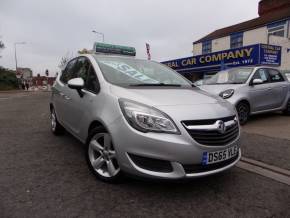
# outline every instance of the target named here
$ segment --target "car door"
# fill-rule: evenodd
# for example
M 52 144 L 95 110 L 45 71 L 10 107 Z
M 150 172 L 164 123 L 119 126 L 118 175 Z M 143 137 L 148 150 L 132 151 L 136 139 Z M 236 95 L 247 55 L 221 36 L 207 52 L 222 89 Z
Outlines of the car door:
M 268 70 L 264 68 L 261 68 L 256 71 L 251 79 L 249 90 L 250 101 L 251 107 L 252 112 L 256 112 L 270 109 L 273 102 L 272 95 L 273 95 L 269 77 Z M 252 84 L 253 79 L 260 79 L 264 82 L 260 84 Z
M 270 80 L 272 90 L 273 94 L 272 96 L 273 106 L 272 104 L 273 109 L 281 107 L 285 101 L 286 95 L 287 97 L 288 87 L 288 82 L 284 80 L 283 76 L 281 74 L 278 70 L 274 69 L 268 69 Z
M 68 98 L 70 98 L 67 109 L 69 110 L 71 115 L 69 121 L 70 130 L 71 129 L 78 137 L 82 129 L 83 125 L 90 117 L 90 110 L 93 110 L 91 103 L 99 90 L 99 84 L 93 67 L 90 62 L 90 60 L 86 57 L 79 57 L 78 59 L 76 71 L 76 77 L 84 79 L 85 84 L 85 88 L 81 91 L 85 94 L 81 97 L 77 91 L 70 89 L 73 91 Z
M 56 112 L 58 120 L 66 127 L 68 127 L 68 117 L 69 119 L 67 112 L 67 101 L 69 100 L 67 94 L 69 90 L 68 91 L 67 83 L 73 76 L 73 71 L 72 71 L 76 62 L 76 59 L 74 59 L 69 62 L 68 63 L 66 67 L 62 73 L 58 82 L 54 88 L 54 94 L 56 98 L 54 107 L 55 107 Z
M 81 105 L 83 100 L 79 93 L 78 94 L 77 90 L 69 88 L 66 84 L 66 86 L 63 92 L 64 96 L 65 100 L 66 98 L 65 105 L 65 114 L 64 116 L 66 120 L 67 127 L 71 132 L 76 133 L 78 123 L 78 122 L 75 121 L 81 119 L 79 111 L 79 105 Z M 87 70 L 85 68 L 85 58 L 83 57 L 78 57 L 72 69 L 71 70 L 71 76 L 69 79 L 77 78 L 81 77 L 85 82 Z

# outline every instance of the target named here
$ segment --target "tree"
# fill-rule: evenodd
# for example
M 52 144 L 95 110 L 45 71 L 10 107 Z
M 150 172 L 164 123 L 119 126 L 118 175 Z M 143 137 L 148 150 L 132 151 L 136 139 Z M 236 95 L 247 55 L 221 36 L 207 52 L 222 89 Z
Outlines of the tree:
M 72 53 L 67 52 L 61 59 L 60 64 L 58 66 L 62 71 L 65 67 L 68 61 L 72 59 L 74 56 Z
M 17 89 L 18 85 L 17 80 L 15 73 L 15 71 L 7 69 L 4 68 L 0 66 L 0 90 L 6 90 Z
M 0 42 L 0 49 L 4 49 L 5 47 L 4 43 L 1 41 Z
M 1 41 L 0 42 L 0 50 L 4 49 L 5 47 L 4 43 Z M 2 57 L 1 55 L 0 58 Z
M 78 54 L 89 54 L 90 52 L 88 49 L 84 48 L 83 49 L 78 51 Z

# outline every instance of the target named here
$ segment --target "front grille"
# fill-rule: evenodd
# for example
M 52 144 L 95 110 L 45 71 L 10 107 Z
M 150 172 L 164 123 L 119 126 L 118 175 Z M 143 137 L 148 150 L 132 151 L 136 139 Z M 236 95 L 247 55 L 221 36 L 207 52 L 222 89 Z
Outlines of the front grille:
M 228 160 L 213 164 L 208 165 L 196 164 L 187 165 L 183 165 L 184 170 L 186 173 L 187 174 L 198 173 L 210 171 L 225 167 L 225 166 L 229 165 L 237 160 L 238 156 L 238 153 L 236 156 L 229 159 Z
M 187 126 L 194 125 L 209 125 L 213 124 L 218 120 L 222 120 L 224 122 L 230 121 L 235 119 L 236 116 L 228 116 L 230 117 L 226 117 L 214 119 L 210 119 L 194 120 L 182 121 L 183 124 Z
M 212 146 L 223 146 L 230 143 L 235 140 L 238 136 L 239 132 L 239 126 L 237 121 L 234 121 L 234 117 L 230 117 L 226 118 L 212 120 L 208 120 L 190 121 L 184 121 L 182 122 L 190 136 L 197 142 L 203 145 Z M 216 129 L 207 129 L 203 128 L 199 129 L 190 129 L 190 126 L 195 127 L 201 127 L 212 126 L 217 125 L 214 123 L 221 120 L 224 122 L 232 121 L 234 123 L 230 126 L 226 127 L 225 131 L 221 132 Z

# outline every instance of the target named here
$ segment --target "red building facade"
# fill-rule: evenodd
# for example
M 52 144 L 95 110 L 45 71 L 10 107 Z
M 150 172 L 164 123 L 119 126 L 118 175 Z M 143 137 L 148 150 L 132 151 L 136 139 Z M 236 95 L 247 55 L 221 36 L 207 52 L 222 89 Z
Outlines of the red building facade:
M 49 85 L 52 86 L 56 78 L 57 77 L 53 77 L 39 76 L 35 76 L 37 77 L 33 77 L 32 80 L 32 85 L 37 87 L 40 86 L 45 86 Z

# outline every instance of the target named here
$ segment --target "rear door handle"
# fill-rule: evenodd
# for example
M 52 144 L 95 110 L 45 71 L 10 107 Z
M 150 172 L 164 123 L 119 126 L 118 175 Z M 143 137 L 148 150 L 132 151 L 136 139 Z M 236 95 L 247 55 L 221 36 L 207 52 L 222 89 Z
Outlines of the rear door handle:
M 63 93 L 62 92 L 58 93 L 60 94 L 60 96 L 67 100 L 70 100 L 70 97 L 69 97 Z
M 272 90 L 272 88 L 267 88 L 267 90 Z

